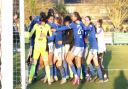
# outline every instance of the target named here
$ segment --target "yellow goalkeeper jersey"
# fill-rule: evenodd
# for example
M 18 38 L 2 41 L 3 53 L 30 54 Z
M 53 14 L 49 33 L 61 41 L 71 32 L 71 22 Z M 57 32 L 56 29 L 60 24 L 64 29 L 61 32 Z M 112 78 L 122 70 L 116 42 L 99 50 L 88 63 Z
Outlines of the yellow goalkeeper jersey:
M 48 32 L 50 37 L 52 35 L 51 28 L 49 25 L 44 23 L 40 24 L 39 25 L 38 23 L 34 25 L 34 27 L 30 33 L 30 38 L 35 32 L 35 47 L 36 45 L 40 46 L 44 46 L 42 45 L 46 46 L 47 42 L 47 41 Z

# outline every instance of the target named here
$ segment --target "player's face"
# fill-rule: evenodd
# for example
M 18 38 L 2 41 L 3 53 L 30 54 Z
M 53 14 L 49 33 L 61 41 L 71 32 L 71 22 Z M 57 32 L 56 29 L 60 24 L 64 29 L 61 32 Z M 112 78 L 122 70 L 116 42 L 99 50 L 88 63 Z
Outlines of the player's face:
M 55 18 L 54 23 L 57 24 L 58 24 L 57 20 Z
M 100 27 L 100 23 L 98 22 L 96 22 L 96 26 L 99 27 Z
M 48 20 L 49 23 L 53 23 L 54 21 L 54 17 L 52 15 Z
M 65 25 L 68 26 L 70 24 L 67 20 L 67 22 L 65 22 Z
M 72 21 L 77 21 L 77 18 L 73 13 L 71 17 Z
M 88 19 L 86 16 L 85 21 L 85 23 L 88 24 L 90 23 L 89 17 Z

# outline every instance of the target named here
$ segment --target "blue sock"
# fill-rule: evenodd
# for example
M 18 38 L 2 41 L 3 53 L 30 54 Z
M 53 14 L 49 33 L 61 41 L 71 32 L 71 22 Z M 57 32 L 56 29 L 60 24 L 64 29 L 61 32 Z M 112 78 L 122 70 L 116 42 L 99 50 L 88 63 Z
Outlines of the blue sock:
M 87 76 L 86 75 L 86 65 L 84 64 L 82 64 L 82 69 L 83 77 Z
M 72 72 L 73 70 L 74 75 L 78 75 L 77 74 L 74 64 L 72 64 L 71 66 Z
M 57 77 L 57 69 L 55 64 L 53 64 L 53 69 L 54 73 L 53 71 L 55 77 L 56 75 Z
M 77 68 L 77 74 L 80 79 L 81 69 L 82 68 Z
M 102 67 L 98 66 L 97 72 L 99 79 L 103 79 L 102 74 L 101 68 Z
M 64 59 L 63 66 L 65 70 L 65 75 L 68 76 L 69 75 L 68 70 L 68 65 L 66 61 Z
M 62 78 L 65 78 L 66 76 L 65 70 L 63 66 L 62 68 Z
M 38 73 L 39 63 L 39 61 L 37 61 L 35 72 L 34 77 L 37 77 Z
M 92 76 L 95 76 L 95 73 L 94 68 L 92 64 L 89 65 L 90 69 L 90 72 Z
M 53 65 L 50 65 L 50 76 L 53 76 Z

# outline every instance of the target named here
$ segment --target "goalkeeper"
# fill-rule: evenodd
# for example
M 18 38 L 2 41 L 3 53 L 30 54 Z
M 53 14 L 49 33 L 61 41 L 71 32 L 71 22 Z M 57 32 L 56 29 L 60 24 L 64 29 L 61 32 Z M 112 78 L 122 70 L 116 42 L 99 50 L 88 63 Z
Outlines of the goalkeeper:
M 47 47 L 47 36 L 48 36 L 47 34 L 49 33 L 51 37 L 52 34 L 50 26 L 47 24 L 46 23 L 46 16 L 45 14 L 40 18 L 40 22 L 36 24 L 35 24 L 33 29 L 30 33 L 30 38 L 34 33 L 35 31 L 35 39 L 34 50 L 33 59 L 33 63 L 30 70 L 29 79 L 29 84 L 31 83 L 34 75 L 37 62 L 37 61 L 40 56 L 43 58 L 41 58 L 44 63 L 46 72 L 47 80 L 48 78 L 48 82 L 49 86 L 51 84 L 50 77 L 50 68 L 48 62 L 48 53 L 46 49 Z

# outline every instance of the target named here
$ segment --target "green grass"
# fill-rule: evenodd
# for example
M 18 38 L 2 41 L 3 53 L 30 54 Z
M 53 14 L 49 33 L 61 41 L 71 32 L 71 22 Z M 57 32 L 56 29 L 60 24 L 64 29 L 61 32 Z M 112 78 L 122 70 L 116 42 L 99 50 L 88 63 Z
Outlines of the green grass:
M 128 69 L 128 45 L 124 45 L 120 46 L 107 46 L 107 54 L 106 52 L 104 59 L 105 57 L 104 64 L 106 69 L 108 69 L 109 78 L 109 82 L 101 84 L 93 83 L 95 82 L 87 83 L 88 82 L 83 83 L 78 86 L 71 85 L 73 84 L 69 81 L 65 84 L 64 85 L 60 85 L 60 81 L 56 82 L 55 81 L 52 85 L 48 86 L 47 84 L 42 84 L 44 83 L 40 81 L 41 75 L 42 77 L 41 73 L 39 73 L 38 80 L 30 85 L 29 87 L 28 85 L 28 89 L 128 89 L 128 70 L 117 70 L 118 69 Z M 26 48 L 26 55 L 28 51 Z M 116 70 L 112 70 L 112 69 L 116 69 Z M 28 49 L 28 46 L 27 47 Z
M 22 89 L 20 88 L 21 86 L 21 78 L 20 73 L 21 75 L 20 68 L 20 53 L 18 52 L 19 53 L 14 52 L 13 55 L 13 88 L 16 89 Z

